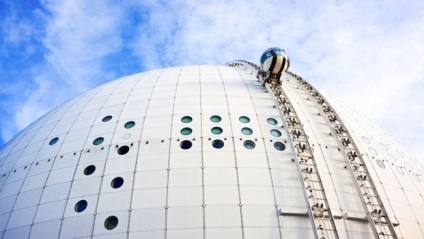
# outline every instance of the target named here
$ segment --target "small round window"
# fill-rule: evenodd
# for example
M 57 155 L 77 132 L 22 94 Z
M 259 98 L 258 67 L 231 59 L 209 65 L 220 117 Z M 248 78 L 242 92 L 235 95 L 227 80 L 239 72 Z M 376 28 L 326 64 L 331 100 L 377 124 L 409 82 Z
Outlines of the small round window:
M 94 165 L 91 165 L 87 166 L 84 170 L 84 175 L 88 175 L 86 176 L 93 174 L 95 172 L 96 168 Z
M 393 155 L 389 154 L 388 153 L 388 158 L 393 161 L 398 161 L 396 159 Z
M 185 123 L 189 123 L 192 122 L 192 117 L 188 116 L 185 116 L 181 118 L 181 122 Z
M 379 167 L 384 169 L 385 167 L 385 165 L 383 161 L 381 160 L 376 160 L 376 162 Z
M 52 139 L 51 140 L 49 143 L 49 145 L 53 145 L 57 143 L 59 139 L 60 138 L 56 137 Z
M 221 121 L 222 120 L 220 116 L 216 115 L 214 115 L 210 117 L 211 122 L 217 123 Z
M 126 123 L 125 123 L 124 127 L 127 129 L 129 129 L 135 126 L 135 122 L 134 121 L 130 121 Z
M 185 140 L 180 143 L 180 147 L 185 150 L 190 149 L 192 146 L 192 142 L 188 140 Z
M 399 174 L 404 175 L 404 172 L 402 168 L 398 166 L 397 165 L 396 169 Z
M 86 200 L 81 200 L 77 202 L 74 208 L 75 211 L 79 213 L 80 212 L 84 211 L 87 208 L 88 204 Z
M 223 131 L 223 129 L 219 127 L 213 127 L 211 130 L 212 133 L 217 135 L 222 133 Z
M 249 127 L 245 127 L 241 129 L 241 132 L 245 135 L 251 135 L 253 133 L 252 129 L 248 128 Z
M 111 120 L 112 118 L 112 116 L 108 115 L 109 116 L 105 116 L 102 120 L 103 122 L 107 122 Z
M 124 155 L 128 153 L 130 148 L 128 146 L 124 145 L 124 146 L 119 147 L 117 152 L 118 152 L 119 155 Z
M 279 142 L 275 142 L 274 144 L 274 148 L 279 151 L 281 151 L 285 150 L 285 145 L 283 143 Z
M 217 149 L 220 149 L 224 147 L 224 142 L 221 140 L 215 140 L 212 142 L 212 146 Z
M 254 142 L 250 140 L 247 140 L 243 142 L 244 147 L 248 149 L 254 149 L 256 145 L 255 144 Z
M 382 143 L 379 144 L 382 149 L 387 151 L 388 149 L 386 145 Z
M 101 145 L 99 144 L 103 143 L 104 139 L 103 137 L 99 137 L 97 138 L 93 141 L 93 145 Z
M 118 223 L 118 218 L 115 216 L 111 216 L 107 218 L 104 223 L 104 227 L 108 230 L 112 230 L 117 227 Z
M 374 155 L 378 155 L 378 153 L 374 148 L 370 147 L 369 146 L 369 151 Z
M 181 129 L 180 133 L 183 135 L 190 135 L 192 133 L 192 129 L 187 127 L 182 129 Z
M 276 122 L 278 121 L 273 118 L 268 118 L 267 121 L 270 125 L 277 125 L 278 122 Z
M 115 188 L 120 188 L 123 184 L 124 183 L 124 179 L 121 177 L 118 177 L 114 178 L 111 182 L 111 187 L 117 189 Z
M 270 131 L 271 135 L 272 135 L 276 137 L 280 137 L 282 135 L 280 131 L 276 129 L 273 129 Z
M 249 118 L 246 116 L 241 116 L 240 118 L 239 116 L 239 121 L 243 123 L 249 123 L 250 122 L 250 118 Z

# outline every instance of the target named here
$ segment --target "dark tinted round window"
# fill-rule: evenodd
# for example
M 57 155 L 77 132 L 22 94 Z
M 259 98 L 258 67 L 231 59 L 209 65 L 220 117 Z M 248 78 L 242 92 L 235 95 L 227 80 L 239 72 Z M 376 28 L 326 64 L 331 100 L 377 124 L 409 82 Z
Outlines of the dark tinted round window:
M 243 142 L 244 147 L 248 149 L 254 149 L 256 145 L 255 144 L 254 142 L 250 140 L 247 140 Z
M 181 118 L 181 122 L 185 123 L 189 123 L 192 122 L 192 117 L 188 116 L 185 116 Z
M 180 131 L 182 135 L 190 135 L 192 133 L 192 129 L 187 127 L 182 129 L 180 130 L 182 131 Z
M 215 148 L 220 149 L 223 147 L 224 147 L 224 142 L 221 140 L 215 140 L 212 142 L 212 146 Z
M 221 121 L 221 117 L 217 115 L 214 115 L 210 117 L 210 120 L 215 123 L 220 122 Z
M 107 230 L 111 230 L 117 227 L 118 223 L 118 218 L 115 216 L 112 216 L 108 217 L 105 221 L 104 225 Z
M 103 122 L 107 122 L 111 120 L 112 118 L 112 116 L 108 115 L 110 116 L 105 116 L 102 120 Z
M 270 125 L 277 125 L 277 120 L 276 120 L 273 118 L 268 118 L 267 121 Z
M 87 207 L 88 204 L 86 200 L 81 200 L 77 202 L 74 208 L 74 209 L 76 212 L 80 212 L 84 211 Z
M 223 132 L 222 128 L 218 127 L 213 127 L 211 130 L 212 133 L 217 135 L 222 133 Z
M 248 128 L 249 127 L 245 127 L 241 129 L 241 132 L 246 135 L 251 135 L 253 133 L 252 129 Z
M 271 135 L 272 135 L 276 137 L 280 137 L 281 136 L 281 132 L 280 131 L 276 129 L 273 129 L 270 131 Z
M 279 142 L 275 142 L 274 144 L 274 148 L 278 150 L 278 151 L 282 151 L 285 150 L 285 145 L 283 143 Z
M 125 180 L 121 177 L 118 177 L 114 178 L 111 182 L 111 187 L 114 188 L 119 188 L 123 185 L 124 181 Z
M 246 116 L 241 116 L 240 118 L 239 116 L 239 121 L 243 123 L 249 123 L 250 122 L 250 118 L 249 118 Z
M 84 170 L 84 175 L 90 175 L 94 173 L 96 169 L 97 168 L 93 165 L 91 165 L 87 166 Z
M 126 123 L 125 123 L 124 127 L 127 129 L 129 129 L 135 126 L 135 122 L 134 121 L 130 121 Z
M 53 145 L 57 143 L 59 139 L 60 138 L 56 137 L 52 139 L 51 140 L 49 143 L 49 145 Z
M 180 145 L 181 148 L 186 150 L 191 148 L 192 146 L 192 142 L 188 140 L 185 140 L 181 142 Z
M 103 137 L 99 137 L 97 138 L 93 141 L 93 145 L 101 145 L 99 144 L 103 143 L 104 139 Z
M 117 152 L 118 152 L 119 155 L 124 155 L 128 153 L 129 151 L 129 147 L 125 145 L 120 147 L 119 147 Z

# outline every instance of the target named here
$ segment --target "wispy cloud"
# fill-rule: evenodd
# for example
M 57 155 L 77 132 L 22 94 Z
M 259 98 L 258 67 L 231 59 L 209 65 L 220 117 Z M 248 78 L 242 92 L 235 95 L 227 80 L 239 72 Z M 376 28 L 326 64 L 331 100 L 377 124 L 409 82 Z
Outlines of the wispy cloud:
M 327 1 L 313 2 L 291 1 L 209 1 L 206 5 L 193 0 L 165 2 L 157 1 L 79 1 L 42 1 L 40 6 L 34 8 L 34 16 L 42 20 L 42 26 L 28 25 L 32 20 L 21 16 L 13 24 L 19 27 L 20 31 L 5 30 L 5 38 L 18 40 L 29 36 L 25 33 L 37 30 L 37 40 L 41 46 L 35 44 L 36 51 L 40 51 L 42 61 L 29 64 L 27 77 L 32 79 L 31 86 L 19 100 L 15 97 L 12 103 L 8 123 L 14 122 L 14 128 L 8 132 L 15 132 L 55 105 L 76 94 L 120 75 L 136 71 L 175 65 L 200 64 L 221 64 L 234 59 L 257 61 L 263 50 L 270 46 L 284 47 L 292 60 L 292 71 L 301 75 L 324 92 L 339 98 L 363 112 L 392 134 L 417 155 L 424 145 L 420 137 L 424 132 L 424 126 L 420 123 L 424 117 L 420 96 L 424 94 L 424 70 L 422 70 L 424 56 L 424 32 L 418 26 L 424 25 L 424 4 L 417 1 Z M 8 139 L 11 133 L 5 133 L 5 121 L 1 121 L 3 138 Z

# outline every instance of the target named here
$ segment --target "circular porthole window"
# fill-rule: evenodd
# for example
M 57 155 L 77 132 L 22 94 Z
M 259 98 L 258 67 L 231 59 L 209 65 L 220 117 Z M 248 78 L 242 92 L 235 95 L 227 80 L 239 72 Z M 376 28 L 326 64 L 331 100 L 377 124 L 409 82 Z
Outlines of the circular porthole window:
M 114 178 L 111 182 L 111 187 L 117 189 L 115 188 L 120 188 L 123 184 L 124 183 L 124 179 L 121 177 L 118 177 Z
M 88 175 L 86 176 L 93 174 L 95 172 L 96 168 L 94 165 L 91 165 L 87 166 L 84 170 L 84 175 Z
M 385 166 L 384 162 L 380 160 L 376 160 L 376 162 L 379 167 L 384 169 L 385 167 Z
M 214 115 L 210 117 L 211 122 L 217 123 L 221 121 L 222 120 L 220 116 L 216 115 Z
M 127 129 L 129 129 L 135 126 L 135 122 L 134 121 L 130 121 L 126 123 L 125 123 L 124 127 Z
M 253 141 L 249 140 L 245 140 L 243 143 L 243 146 L 248 149 L 254 149 L 256 145 Z
M 59 139 L 60 138 L 56 137 L 52 139 L 51 140 L 49 143 L 49 145 L 53 145 L 57 143 Z
M 397 161 L 395 157 L 390 154 L 388 154 L 388 158 L 393 161 Z
M 99 137 L 97 138 L 93 141 L 93 145 L 101 145 L 99 144 L 103 143 L 104 139 L 103 137 Z
M 185 150 L 190 149 L 192 146 L 192 142 L 188 140 L 185 140 L 180 143 L 180 147 Z
M 84 211 L 87 208 L 88 204 L 86 200 L 81 200 L 77 202 L 74 208 L 75 211 L 79 213 L 80 212 Z
M 187 127 L 182 129 L 181 129 L 180 133 L 183 135 L 190 135 L 192 133 L 192 129 Z
M 119 147 L 117 152 L 118 152 L 119 155 L 124 155 L 128 153 L 130 148 L 128 146 L 124 145 L 124 146 Z
M 268 118 L 267 121 L 270 125 L 277 125 L 278 122 L 276 122 L 278 121 L 273 118 Z
M 181 122 L 185 123 L 189 123 L 192 122 L 192 117 L 188 116 L 185 116 L 181 118 Z
M 212 133 L 217 135 L 222 133 L 223 132 L 222 128 L 218 127 L 213 127 L 211 130 Z
M 279 137 L 282 135 L 280 131 L 276 129 L 272 129 L 270 132 L 272 136 Z
M 111 216 L 107 218 L 104 223 L 104 227 L 108 230 L 112 230 L 117 227 L 118 223 L 118 218 L 115 216 Z
M 279 142 L 275 142 L 274 144 L 274 148 L 279 151 L 284 151 L 285 149 L 285 145 L 283 143 Z
M 404 175 L 404 172 L 402 168 L 398 166 L 396 166 L 396 169 L 399 174 Z
M 240 118 L 239 116 L 239 121 L 242 123 L 249 123 L 250 122 L 250 118 L 249 118 L 246 116 L 241 116 Z
M 382 143 L 379 144 L 382 149 L 387 151 L 388 149 L 386 145 Z
M 105 116 L 102 120 L 102 122 L 107 122 L 111 120 L 112 118 L 112 116 L 108 115 L 109 116 Z
M 378 155 L 378 153 L 374 148 L 370 147 L 369 146 L 369 151 L 374 155 Z
M 253 133 L 252 129 L 248 128 L 249 127 L 245 127 L 241 129 L 241 132 L 245 135 L 251 135 Z
M 221 140 L 215 140 L 212 142 L 212 146 L 217 149 L 220 149 L 224 147 L 224 142 Z
M 367 137 L 363 136 L 361 138 L 365 143 L 370 144 L 370 141 Z

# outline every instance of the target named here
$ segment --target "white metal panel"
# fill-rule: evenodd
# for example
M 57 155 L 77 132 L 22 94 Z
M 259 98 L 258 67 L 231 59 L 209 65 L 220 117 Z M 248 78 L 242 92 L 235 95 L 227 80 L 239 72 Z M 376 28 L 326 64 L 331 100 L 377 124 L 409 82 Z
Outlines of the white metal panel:
M 0 199 L 10 197 L 8 196 L 16 195 L 18 194 L 22 184 L 23 184 L 24 180 L 25 179 L 20 179 L 22 180 L 13 181 L 15 182 L 9 183 L 4 185 L 1 191 L 0 198 Z
M 48 178 L 46 185 L 47 186 L 60 183 L 67 182 L 71 181 L 73 178 L 75 170 L 75 167 L 66 167 L 68 168 L 63 168 L 55 170 L 52 170 Z
M 138 161 L 136 170 L 139 171 L 154 170 L 167 169 L 168 167 L 168 161 L 169 155 L 167 154 L 155 154 L 151 155 L 139 155 L 137 161 Z
M 84 196 L 77 198 L 69 198 L 67 201 L 66 208 L 64 212 L 64 217 L 71 217 L 95 214 L 97 206 L 98 199 L 98 195 L 92 195 L 90 196 Z M 87 202 L 87 206 L 85 210 L 78 212 L 75 209 L 75 205 L 82 200 L 84 200 Z
M 161 208 L 165 207 L 167 198 L 167 189 L 165 188 L 159 188 L 157 189 L 156 189 L 134 190 L 133 192 L 131 204 L 131 209 L 154 208 Z
M 69 238 L 86 237 L 91 236 L 93 228 L 94 219 L 94 215 L 84 215 L 84 216 L 65 218 L 64 219 L 62 223 L 62 225 L 60 233 L 60 238 Z
M 134 172 L 136 161 L 136 156 L 130 156 L 132 157 L 128 157 L 121 159 L 115 159 L 107 160 L 105 169 L 104 174 L 116 174 L 121 173 Z
M 203 228 L 203 206 L 191 206 L 189 207 L 169 207 L 167 215 L 167 228 L 173 230 L 171 229 L 176 229 Z
M 168 172 L 165 170 L 151 170 L 153 171 L 148 171 L 136 172 L 135 175 L 134 185 L 134 189 L 141 189 L 158 188 L 162 188 L 167 187 L 168 176 Z
M 7 230 L 24 226 L 31 225 L 32 222 L 36 211 L 38 207 L 34 206 L 35 207 L 24 208 L 26 209 L 17 210 L 13 211 L 11 215 L 8 223 L 6 228 Z
M 62 200 L 67 198 L 69 194 L 71 183 L 70 181 L 65 183 L 55 184 L 50 186 L 46 186 L 43 192 L 42 197 L 40 203 L 44 203 L 51 202 L 59 200 Z
M 57 219 L 61 219 L 64 213 L 65 207 L 67 200 L 60 200 L 62 201 L 57 201 L 49 203 L 39 205 L 38 208 L 34 221 L 34 223 L 38 223 L 42 222 L 55 220 Z
M 169 230 L 167 230 L 167 239 L 174 239 L 191 238 L 203 238 L 203 229 L 179 229 L 175 230 L 171 229 Z
M 20 191 L 23 192 L 40 188 L 44 187 L 45 184 L 49 173 L 42 173 L 31 177 L 27 177 Z
M 91 195 L 99 193 L 100 187 L 100 183 L 102 179 L 101 177 L 95 177 L 91 178 L 78 180 L 73 181 L 70 194 L 70 198 L 85 196 Z
M 275 205 L 274 197 L 273 194 L 273 190 L 271 186 L 240 186 L 240 191 L 241 203 L 244 205 Z
M 37 205 L 40 200 L 43 189 L 42 188 L 38 188 L 40 189 L 37 189 L 20 193 L 16 201 L 16 203 L 14 209 L 15 210 L 17 210 L 33 206 Z
M 242 206 L 243 221 L 243 225 L 246 227 L 278 227 L 277 211 L 276 210 L 275 206 L 255 206 L 246 205 Z
M 244 228 L 244 231 L 245 239 L 266 238 L 269 239 L 276 239 L 280 238 L 280 233 L 278 228 L 276 227 L 272 227 L 270 228 Z
M 130 208 L 131 197 L 132 195 L 131 191 L 125 191 L 121 192 L 105 193 L 100 194 L 99 199 L 97 206 L 97 211 L 98 213 L 105 212 L 120 211 L 127 210 Z
M 198 186 L 202 185 L 202 170 L 199 168 L 191 168 L 189 169 L 171 169 L 169 172 L 169 187 L 194 186 Z
M 59 237 L 59 233 L 62 221 L 60 220 L 53 220 L 55 221 L 50 221 L 41 223 L 37 223 L 32 226 L 31 230 L 30 239 L 36 239 L 40 238 L 47 239 L 55 239 Z
M 130 216 L 130 222 L 129 230 L 130 232 L 139 231 L 165 230 L 165 208 L 149 208 L 151 209 L 146 209 L 132 210 Z
M 265 168 L 240 168 L 238 169 L 238 173 L 239 181 L 240 185 L 257 185 L 270 186 L 271 184 L 270 172 L 269 169 Z
M 206 206 L 205 209 L 205 226 L 208 228 L 231 227 L 241 227 L 241 211 L 239 206 Z
M 235 168 L 205 168 L 204 171 L 204 185 L 237 185 L 238 183 L 237 177 L 237 173 Z
M 6 213 L 11 212 L 13 210 L 16 199 L 18 195 L 14 195 L 9 197 L 1 199 L 0 200 L 0 206 L 1 204 L 0 211 L 0 215 Z
M 193 168 L 195 167 L 200 168 L 202 165 L 202 156 L 201 152 L 183 152 L 179 153 L 174 153 L 170 155 L 170 161 L 169 159 L 170 168 Z
M 205 186 L 204 189 L 204 200 L 206 205 L 238 205 L 240 202 L 239 195 L 239 191 L 237 186 Z
M 206 228 L 205 231 L 205 237 L 207 238 L 211 238 L 230 239 L 241 239 L 242 237 L 242 229 L 240 228 Z
M 14 228 L 16 229 L 7 230 L 4 234 L 4 235 L 3 239 L 9 239 L 24 238 L 28 238 L 30 231 L 31 226 L 24 226 L 26 227 Z
M 172 187 L 168 188 L 168 197 L 167 202 L 168 206 L 174 207 L 175 206 L 185 206 L 202 205 L 203 203 L 203 192 L 202 187 Z

